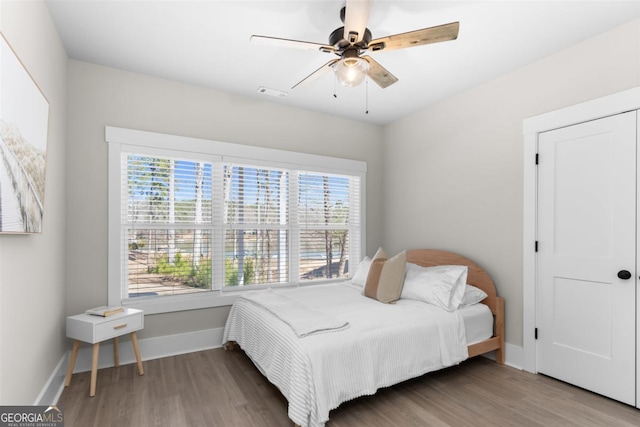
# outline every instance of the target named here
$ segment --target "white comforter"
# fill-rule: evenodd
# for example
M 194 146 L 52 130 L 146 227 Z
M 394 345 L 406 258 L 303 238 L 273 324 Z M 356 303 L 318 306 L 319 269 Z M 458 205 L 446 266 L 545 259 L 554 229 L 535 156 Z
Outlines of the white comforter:
M 343 319 L 313 308 L 301 303 L 296 299 L 291 298 L 284 293 L 269 289 L 259 292 L 249 292 L 243 297 L 243 301 L 248 301 L 266 310 L 285 323 L 301 338 L 314 334 L 328 332 L 334 332 L 349 327 L 349 323 Z
M 277 386 L 289 402 L 288 414 L 290 419 L 303 427 L 323 426 L 329 420 L 329 412 L 344 402 L 360 396 L 374 394 L 376 390 L 460 362 L 468 357 L 463 320 L 457 312 L 450 313 L 428 304 L 409 300 L 401 300 L 394 304 L 384 304 L 363 296 L 360 289 L 346 283 L 277 290 L 287 297 L 298 302 L 298 307 L 309 307 L 341 321 L 347 321 L 349 326 L 340 330 L 312 334 L 299 338 L 291 327 L 264 308 L 242 297 L 234 303 L 225 327 L 223 342 L 236 341 L 269 381 Z

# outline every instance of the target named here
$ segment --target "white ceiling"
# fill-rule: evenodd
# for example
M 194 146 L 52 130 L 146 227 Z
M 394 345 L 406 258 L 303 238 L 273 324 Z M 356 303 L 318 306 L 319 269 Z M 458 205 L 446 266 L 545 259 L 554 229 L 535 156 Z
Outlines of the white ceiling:
M 252 1 L 184 1 L 47 0 L 48 6 L 69 56 L 75 59 L 220 90 L 262 100 L 341 116 L 372 123 L 385 124 L 503 74 L 640 16 L 640 0 L 608 1 L 426 1 L 374 0 L 368 27 L 376 38 L 456 21 L 461 22 L 458 40 L 371 55 L 398 78 L 400 82 L 381 90 L 373 81 L 355 88 L 337 87 L 332 73 L 328 73 L 309 86 L 291 91 L 292 86 L 335 56 L 319 52 L 251 44 L 249 40 L 252 34 L 326 43 L 331 32 L 342 25 L 338 14 L 345 0 L 285 1 L 256 0 Z M 288 93 L 284 98 L 271 97 L 257 92 L 260 86 Z

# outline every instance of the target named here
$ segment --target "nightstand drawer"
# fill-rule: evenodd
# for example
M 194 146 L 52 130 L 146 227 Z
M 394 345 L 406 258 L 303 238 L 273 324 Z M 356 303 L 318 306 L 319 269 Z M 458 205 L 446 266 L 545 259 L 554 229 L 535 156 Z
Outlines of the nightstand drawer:
M 142 313 L 120 317 L 95 325 L 94 340 L 98 342 L 126 334 L 142 329 L 143 325 L 142 320 Z
M 143 329 L 144 325 L 144 312 L 140 310 L 129 308 L 125 308 L 123 312 L 107 317 L 103 317 L 85 314 L 81 314 L 68 317 L 66 331 L 69 338 L 93 344 Z

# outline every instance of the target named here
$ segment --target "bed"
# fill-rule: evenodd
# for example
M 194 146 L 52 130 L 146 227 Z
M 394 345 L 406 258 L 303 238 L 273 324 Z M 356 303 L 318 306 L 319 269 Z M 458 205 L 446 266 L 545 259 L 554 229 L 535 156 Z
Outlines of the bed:
M 450 252 L 426 249 L 406 251 L 406 262 L 425 267 L 460 265 L 469 268 L 466 282 L 486 292 L 487 297 L 480 303 L 449 312 L 424 302 L 401 299 L 394 304 L 384 304 L 362 295 L 362 289 L 350 282 L 285 289 L 251 292 L 235 301 L 225 327 L 223 342 L 226 349 L 242 348 L 263 375 L 280 390 L 288 402 L 288 416 L 298 427 L 321 427 L 329 420 L 329 412 L 344 402 L 361 396 L 374 394 L 379 389 L 459 363 L 467 358 L 494 351 L 497 364 L 504 364 L 504 300 L 498 296 L 492 279 L 481 267 L 463 256 Z

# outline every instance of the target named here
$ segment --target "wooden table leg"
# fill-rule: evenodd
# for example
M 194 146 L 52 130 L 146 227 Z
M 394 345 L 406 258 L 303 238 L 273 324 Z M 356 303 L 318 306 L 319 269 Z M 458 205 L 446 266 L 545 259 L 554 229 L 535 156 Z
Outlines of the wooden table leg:
M 70 385 L 71 380 L 78 353 L 80 344 L 80 341 L 74 339 L 73 347 L 69 362 L 66 376 L 64 386 L 67 387 Z
M 139 348 L 137 336 L 137 334 L 134 330 L 134 332 L 131 332 L 131 338 L 135 355 L 136 357 L 139 374 L 140 376 L 144 375 L 144 371 Z
M 99 350 L 100 342 L 93 344 L 92 363 L 91 377 L 90 390 L 89 396 L 94 398 L 96 391 L 97 375 L 97 371 L 99 355 Z
M 119 348 L 118 337 L 114 337 L 113 341 L 114 347 L 114 365 L 115 367 L 119 367 Z

